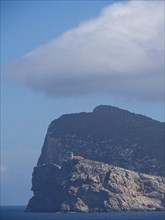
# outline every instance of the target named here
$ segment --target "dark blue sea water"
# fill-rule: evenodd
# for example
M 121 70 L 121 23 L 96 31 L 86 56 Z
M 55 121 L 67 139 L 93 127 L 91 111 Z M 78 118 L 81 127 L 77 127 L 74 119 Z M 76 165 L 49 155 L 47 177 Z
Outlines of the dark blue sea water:
M 165 212 L 158 212 L 160 211 L 154 212 L 124 212 L 104 213 L 89 213 L 85 214 L 79 213 L 66 213 L 68 214 L 62 213 L 25 213 L 24 211 L 25 207 L 21 206 L 3 206 L 5 207 L 1 207 L 1 216 L 0 220 L 165 220 Z

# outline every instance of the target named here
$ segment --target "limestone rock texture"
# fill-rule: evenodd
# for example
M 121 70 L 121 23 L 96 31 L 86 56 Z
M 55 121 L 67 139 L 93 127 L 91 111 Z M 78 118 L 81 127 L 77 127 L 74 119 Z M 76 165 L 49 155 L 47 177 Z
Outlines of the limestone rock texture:
M 34 196 L 30 199 L 26 209 L 27 212 L 100 212 L 123 211 L 143 211 L 164 210 L 165 202 L 164 198 L 165 186 L 165 178 L 163 177 L 149 175 L 132 171 L 125 169 L 100 162 L 90 160 L 81 158 L 82 159 L 74 159 L 65 161 L 61 166 L 51 163 L 39 165 L 34 168 L 32 179 L 32 189 Z

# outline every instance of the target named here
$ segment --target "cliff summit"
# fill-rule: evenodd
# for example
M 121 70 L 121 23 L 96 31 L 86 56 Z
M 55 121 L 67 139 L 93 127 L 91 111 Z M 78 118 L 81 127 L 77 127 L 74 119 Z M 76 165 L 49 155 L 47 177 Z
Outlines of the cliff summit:
M 63 115 L 59 118 L 51 122 L 47 132 L 40 157 L 37 164 L 41 165 L 45 163 L 53 163 L 61 165 L 69 152 L 73 152 L 75 155 L 79 155 L 87 159 L 98 161 L 132 170 L 135 171 L 153 175 L 165 175 L 165 166 L 164 162 L 165 158 L 165 152 L 164 148 L 165 144 L 164 136 L 165 132 L 164 127 L 165 123 L 157 121 L 142 115 L 137 114 L 112 106 L 101 105 L 94 108 L 93 112 L 69 114 Z

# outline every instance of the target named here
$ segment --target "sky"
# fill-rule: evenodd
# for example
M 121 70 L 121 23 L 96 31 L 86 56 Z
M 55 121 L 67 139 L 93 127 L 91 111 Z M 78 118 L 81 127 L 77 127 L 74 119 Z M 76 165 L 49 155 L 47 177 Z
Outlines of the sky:
M 150 117 L 156 120 L 164 121 L 164 12 L 164 1 L 132 1 L 93 1 L 29 1 L 1 0 L 1 178 L 1 205 L 26 205 L 32 195 L 31 189 L 31 176 L 33 169 L 37 162 L 49 123 L 63 114 L 77 112 L 91 112 L 95 106 L 102 104 L 111 105 Z

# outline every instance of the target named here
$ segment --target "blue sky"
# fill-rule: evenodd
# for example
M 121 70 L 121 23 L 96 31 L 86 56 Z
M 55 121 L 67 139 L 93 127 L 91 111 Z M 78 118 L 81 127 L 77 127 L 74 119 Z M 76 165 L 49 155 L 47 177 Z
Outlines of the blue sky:
M 1 152 L 2 190 L 1 201 L 3 205 L 14 205 L 27 204 L 28 200 L 32 194 L 30 190 L 31 186 L 31 174 L 39 156 L 48 125 L 54 119 L 65 113 L 88 111 L 92 111 L 94 107 L 100 104 L 109 104 L 138 113 L 146 115 L 157 120 L 164 121 L 164 104 L 162 92 L 164 88 L 162 71 L 164 67 L 162 60 L 164 55 L 162 39 L 164 29 L 162 16 L 163 7 L 156 1 L 149 2 L 143 1 L 132 1 L 132 3 L 125 1 L 7 1 L 1 1 L 1 68 L 2 72 L 1 91 Z M 148 19 L 152 20 L 149 25 Z

